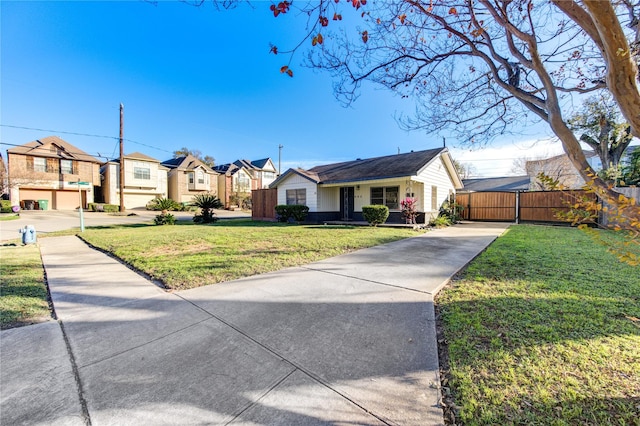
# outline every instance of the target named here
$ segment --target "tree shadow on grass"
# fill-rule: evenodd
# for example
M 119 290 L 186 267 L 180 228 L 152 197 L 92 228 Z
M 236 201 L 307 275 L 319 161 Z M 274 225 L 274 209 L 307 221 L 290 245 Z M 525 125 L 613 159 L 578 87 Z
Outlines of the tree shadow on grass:
M 439 337 L 441 366 L 454 392 L 454 401 L 466 411 L 468 417 L 478 424 L 550 424 L 555 421 L 570 424 L 635 424 L 640 410 L 640 391 L 638 345 L 640 341 L 640 325 L 637 321 L 640 311 L 638 300 L 627 293 L 627 289 L 610 284 L 610 291 L 600 295 L 571 291 L 474 298 L 470 300 L 436 300 L 442 333 Z M 449 365 L 453 366 L 453 372 L 449 372 Z M 507 399 L 499 402 L 505 394 Z M 456 413 L 449 411 L 448 416 Z

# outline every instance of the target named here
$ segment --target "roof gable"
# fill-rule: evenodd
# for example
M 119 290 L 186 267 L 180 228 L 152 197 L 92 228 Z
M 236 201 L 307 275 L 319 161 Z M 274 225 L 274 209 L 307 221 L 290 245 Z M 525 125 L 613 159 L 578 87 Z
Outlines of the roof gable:
M 10 154 L 19 154 L 53 158 L 70 159 L 95 163 L 100 163 L 99 160 L 57 136 L 49 136 L 6 150 Z
M 138 152 L 128 154 L 124 155 L 124 158 L 127 159 L 141 160 L 146 161 L 160 163 L 160 161 L 152 157 L 148 156 L 145 154 Z
M 161 164 L 172 169 L 175 169 L 185 171 L 190 171 L 194 170 L 198 168 L 202 168 L 205 172 L 210 173 L 217 173 L 203 162 L 199 159 L 192 155 L 186 155 L 188 156 L 183 156 L 164 161 Z
M 270 188 L 274 188 L 290 177 L 296 175 L 298 175 L 316 184 L 320 182 L 319 178 L 317 174 L 300 168 L 295 168 L 297 169 L 290 168 L 282 174 L 274 181 L 269 185 Z

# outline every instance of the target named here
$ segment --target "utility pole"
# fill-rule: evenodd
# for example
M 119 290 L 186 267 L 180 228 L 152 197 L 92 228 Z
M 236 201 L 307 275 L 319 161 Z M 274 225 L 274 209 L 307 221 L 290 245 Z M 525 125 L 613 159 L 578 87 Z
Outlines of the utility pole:
M 282 174 L 281 173 L 281 154 L 283 146 L 282 144 L 279 144 L 279 151 L 278 168 L 278 175 Z
M 119 159 L 119 204 L 120 202 L 119 211 L 121 212 L 125 212 L 124 199 L 124 175 L 125 177 L 124 168 L 124 152 L 123 137 L 124 127 L 124 107 L 122 103 L 120 103 L 120 120 L 119 143 L 120 154 Z

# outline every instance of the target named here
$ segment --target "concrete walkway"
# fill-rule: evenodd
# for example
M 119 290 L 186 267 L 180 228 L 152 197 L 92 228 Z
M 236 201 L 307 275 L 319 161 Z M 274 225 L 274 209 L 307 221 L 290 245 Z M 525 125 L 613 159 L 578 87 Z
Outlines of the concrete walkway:
M 363 250 L 300 267 L 186 291 L 168 293 L 101 252 L 92 250 L 76 237 L 58 237 L 39 240 L 54 305 L 59 320 L 1 332 L 0 424 L 138 425 L 193 424 L 272 425 L 360 424 L 429 425 L 442 424 L 433 298 L 446 281 L 504 231 L 509 224 L 462 224 L 393 243 Z

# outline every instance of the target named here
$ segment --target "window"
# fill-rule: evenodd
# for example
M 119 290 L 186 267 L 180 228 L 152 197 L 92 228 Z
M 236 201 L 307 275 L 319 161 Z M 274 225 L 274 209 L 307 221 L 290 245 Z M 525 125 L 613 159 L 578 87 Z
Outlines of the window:
M 204 173 L 200 170 L 198 170 L 197 173 L 197 178 L 198 184 L 204 184 L 205 182 L 204 177 Z
M 134 167 L 134 178 L 137 179 L 145 180 L 149 180 L 151 179 L 150 174 L 150 169 L 148 168 L 138 167 Z
M 73 161 L 71 160 L 67 160 L 61 159 L 60 162 L 60 172 L 63 174 L 73 174 Z
M 297 204 L 302 205 L 306 205 L 306 191 L 305 187 L 300 189 L 286 189 L 286 205 L 293 205 Z
M 194 174 L 193 172 L 189 172 L 188 175 L 188 183 L 190 184 L 194 184 Z
M 434 211 L 438 210 L 437 190 L 437 186 L 432 186 L 431 189 L 431 210 Z
M 33 160 L 33 170 L 37 172 L 46 172 L 47 170 L 47 163 L 45 158 L 39 157 L 34 157 Z
M 399 187 L 375 187 L 371 188 L 371 204 L 386 205 L 390 209 L 399 209 Z
M 275 177 L 275 173 L 273 172 L 269 172 L 265 171 L 264 173 L 263 171 L 263 179 L 274 179 Z
M 243 173 L 239 173 L 237 177 L 237 182 L 238 188 L 236 189 L 240 192 L 249 192 L 251 188 L 251 180 L 247 175 Z

